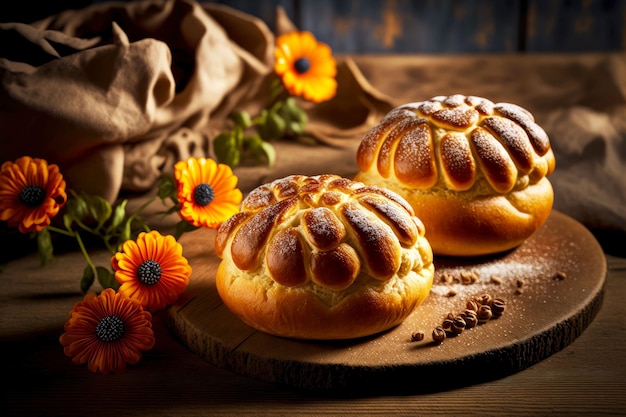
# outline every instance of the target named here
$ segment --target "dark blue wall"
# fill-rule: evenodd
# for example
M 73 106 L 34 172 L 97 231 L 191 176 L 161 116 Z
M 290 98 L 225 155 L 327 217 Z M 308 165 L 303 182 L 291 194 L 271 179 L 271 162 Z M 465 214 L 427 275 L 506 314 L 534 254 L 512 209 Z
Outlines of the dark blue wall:
M 318 39 L 329 44 L 336 53 L 497 53 L 524 52 L 590 52 L 626 50 L 626 0 L 216 0 L 215 3 L 225 4 L 263 19 L 273 29 L 276 6 L 281 5 L 298 28 L 312 31 Z M 24 1 L 4 1 L 0 7 L 0 21 L 32 21 L 65 8 L 79 8 L 99 0 L 46 1 L 33 3 Z

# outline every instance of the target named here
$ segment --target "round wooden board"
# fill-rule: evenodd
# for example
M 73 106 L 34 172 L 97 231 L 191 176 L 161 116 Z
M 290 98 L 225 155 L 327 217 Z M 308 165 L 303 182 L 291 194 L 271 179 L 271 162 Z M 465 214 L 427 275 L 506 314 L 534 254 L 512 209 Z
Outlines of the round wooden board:
M 606 274 L 606 260 L 600 246 L 590 232 L 575 220 L 554 210 L 547 222 L 533 237 L 513 251 L 494 257 L 469 259 L 435 258 L 436 273 L 430 296 L 402 324 L 384 333 L 362 339 L 345 341 L 305 341 L 276 337 L 259 332 L 244 324 L 226 308 L 217 294 L 214 279 L 219 260 L 213 250 L 214 231 L 202 230 L 185 235 L 181 240 L 193 269 L 191 281 L 183 299 L 169 310 L 170 325 L 177 337 L 191 350 L 214 365 L 251 377 L 303 390 L 364 394 L 418 392 L 447 389 L 497 378 L 522 370 L 559 351 L 576 339 L 592 321 L 600 307 Z M 446 339 L 442 344 L 432 343 L 431 332 L 449 312 L 458 313 L 464 311 L 467 300 L 485 293 L 506 299 L 506 310 L 502 316 Z M 474 284 L 458 283 L 461 273 L 474 272 L 479 277 Z M 422 330 L 426 336 L 422 342 L 411 342 L 411 334 Z M 444 276 L 452 277 L 455 282 L 445 282 Z M 565 279 L 556 279 L 556 274 L 564 274 Z M 496 276 L 501 282 L 495 283 L 491 276 Z

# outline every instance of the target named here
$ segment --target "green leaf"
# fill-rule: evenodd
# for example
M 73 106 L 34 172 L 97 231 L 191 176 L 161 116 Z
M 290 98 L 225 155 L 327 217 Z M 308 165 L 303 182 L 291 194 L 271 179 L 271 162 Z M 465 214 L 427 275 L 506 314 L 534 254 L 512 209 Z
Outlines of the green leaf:
M 252 120 L 248 112 L 244 111 L 239 111 L 234 113 L 231 117 L 236 125 L 240 127 L 244 130 L 251 126 L 252 124 Z
M 229 153 L 224 157 L 223 163 L 230 166 L 232 168 L 238 166 L 241 160 L 241 153 L 239 149 L 231 149 Z
M 88 264 L 84 269 L 82 278 L 80 282 L 80 287 L 82 294 L 86 294 L 95 281 L 95 275 L 93 270 Z
M 274 78 L 270 84 L 270 102 L 274 100 L 284 91 L 284 87 L 281 79 L 275 78 Z
M 169 198 L 173 200 L 177 205 L 177 193 L 176 182 L 174 177 L 170 175 L 162 175 L 159 182 L 158 191 L 158 196 L 163 202 Z
M 112 213 L 112 208 L 109 202 L 103 198 L 99 196 L 91 196 L 88 200 L 88 207 L 90 212 L 94 219 L 97 223 L 97 229 L 100 229 L 107 220 L 108 220 Z
M 184 233 L 196 230 L 200 227 L 198 227 L 194 226 L 188 222 L 184 220 L 180 220 L 175 226 L 175 233 L 174 235 L 177 241 Z
M 123 224 L 120 228 L 120 235 L 119 239 L 120 243 L 123 243 L 131 239 L 132 229 L 131 230 L 132 219 L 129 218 L 125 220 Z
M 114 272 L 104 267 L 98 266 L 96 268 L 98 282 L 99 282 L 103 289 L 110 288 L 117 290 L 120 286 L 120 285 L 115 278 Z
M 44 227 L 44 229 L 37 233 L 37 244 L 40 257 L 41 265 L 45 265 L 53 259 L 53 247 L 50 233 L 48 229 Z
M 245 137 L 246 146 L 249 150 L 252 155 L 256 158 L 258 162 L 266 160 L 268 164 L 271 168 L 274 164 L 276 155 L 275 150 L 271 143 L 267 142 L 262 139 L 257 135 L 251 135 Z
M 89 212 L 88 204 L 83 197 L 79 195 L 72 191 L 73 198 L 67 200 L 66 209 L 67 207 L 67 214 L 76 220 L 80 221 L 84 219 L 88 216 Z
M 308 117 L 305 111 L 301 108 L 293 97 L 289 97 L 284 102 L 282 107 L 280 108 L 279 113 L 285 120 L 287 124 L 285 131 L 285 135 L 290 136 L 299 136 L 304 134 L 306 125 L 308 121 Z
M 297 119 L 303 126 L 304 127 L 308 122 L 308 116 L 306 112 L 304 110 L 300 109 L 300 113 L 298 115 Z
M 107 231 L 112 231 L 119 227 L 123 221 L 126 216 L 126 207 L 129 200 L 123 200 L 120 204 L 115 207 L 112 218 L 111 223 L 107 229 Z
M 303 111 L 302 110 L 293 97 L 290 97 L 285 100 L 283 108 L 284 113 L 292 118 L 293 118 Z
M 240 163 L 241 151 L 237 145 L 237 140 L 235 134 L 232 132 L 223 132 L 214 138 L 213 143 L 213 148 L 219 162 L 234 167 Z
M 305 124 L 295 121 L 293 121 L 289 123 L 289 129 L 294 135 L 299 136 L 304 134 L 305 132 Z
M 286 130 L 287 123 L 283 117 L 279 113 L 275 112 L 270 112 L 267 117 L 266 124 L 268 137 L 262 138 L 266 140 L 276 139 L 280 139 L 284 134 Z
M 269 112 L 265 108 L 258 117 L 253 120 L 256 125 L 256 129 L 260 137 L 269 141 L 272 137 L 267 122 Z
M 71 231 L 72 230 L 72 226 L 74 219 L 72 215 L 68 213 L 65 213 L 63 216 L 63 223 L 65 228 L 69 231 Z
M 263 151 L 264 152 L 267 159 L 268 165 L 270 168 L 274 166 L 275 161 L 276 157 L 276 153 L 274 148 L 272 144 L 268 143 L 269 142 L 261 141 L 263 142 L 259 145 Z

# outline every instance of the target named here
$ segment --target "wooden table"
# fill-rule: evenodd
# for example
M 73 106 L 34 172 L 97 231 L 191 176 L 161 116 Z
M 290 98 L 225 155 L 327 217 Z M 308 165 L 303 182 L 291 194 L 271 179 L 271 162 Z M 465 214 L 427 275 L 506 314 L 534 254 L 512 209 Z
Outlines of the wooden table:
M 335 396 L 331 394 L 318 395 L 279 386 L 217 368 L 190 351 L 174 337 L 167 325 L 167 312 L 157 313 L 154 318 L 156 346 L 144 354 L 143 360 L 120 375 L 95 375 L 82 366 L 76 366 L 65 356 L 58 341 L 68 314 L 75 302 L 81 300 L 78 283 L 84 263 L 81 253 L 71 251 L 60 255 L 50 267 L 40 268 L 37 254 L 30 254 L 8 262 L 0 275 L 0 311 L 4 380 L 8 386 L 2 392 L 2 414 L 9 416 L 130 416 L 285 415 L 294 416 L 317 415 L 540 415 L 617 415 L 626 413 L 626 314 L 626 257 L 606 253 L 607 271 L 603 303 L 593 322 L 569 346 L 527 369 L 503 378 L 440 392 L 422 392 L 415 394 L 360 396 L 358 392 Z M 331 161 L 345 150 L 317 147 L 308 152 L 323 154 Z M 95 262 L 105 265 L 109 257 L 105 252 L 97 252 Z M 288 153 L 299 145 L 281 145 L 279 152 Z M 282 162 L 277 171 L 295 169 Z M 454 373 L 440 376 L 454 380 Z M 346 170 L 354 169 L 348 164 Z
M 626 411 L 626 303 L 626 258 L 607 255 L 608 270 L 603 305 L 594 320 L 578 339 L 561 351 L 529 368 L 505 378 L 442 392 L 368 397 L 360 397 L 358 392 L 338 397 L 308 394 L 245 377 L 213 366 L 189 351 L 173 337 L 165 324 L 165 313 L 155 314 L 156 347 L 145 354 L 139 365 L 129 368 L 125 374 L 104 376 L 93 374 L 84 367 L 74 365 L 63 353 L 58 339 L 70 308 L 81 298 L 77 290 L 77 279 L 83 264 L 80 254 L 69 253 L 61 256 L 51 268 L 39 268 L 37 256 L 30 255 L 7 264 L 0 276 L 0 309 L 4 388 L 2 392 L 1 414 L 8 416 L 178 416 L 285 415 L 294 416 L 317 415 L 583 415 L 624 415 Z M 106 254 L 100 254 L 97 261 L 106 261 Z M 454 380 L 454 374 L 440 376 Z
M 626 415 L 626 260 L 623 250 L 619 253 L 605 251 L 608 269 L 602 306 L 594 319 L 579 337 L 562 350 L 526 369 L 503 378 L 467 385 L 444 391 L 364 396 L 356 392 L 340 395 L 307 393 L 243 376 L 214 366 L 190 351 L 172 335 L 166 324 L 166 311 L 154 316 L 156 346 L 144 354 L 143 360 L 120 375 L 98 375 L 72 363 L 65 355 L 58 340 L 73 304 L 82 299 L 77 285 L 85 262 L 77 251 L 62 252 L 50 267 L 40 268 L 37 256 L 32 253 L 12 259 L 2 267 L 0 275 L 0 340 L 2 344 L 4 388 L 1 395 L 0 414 L 8 416 L 213 416 L 251 415 L 292 416 L 347 415 L 446 415 L 508 416 L 567 415 Z M 242 168 L 238 170 L 244 189 L 287 173 L 315 174 L 318 167 L 290 164 L 288 155 L 299 150 L 299 144 L 281 144 L 278 150 L 279 157 L 275 168 Z M 322 146 L 307 148 L 312 160 L 322 160 L 338 174 L 354 173 L 353 148 L 340 149 Z M 374 57 L 362 61 L 367 75 L 375 76 L 379 68 Z M 395 94 L 388 79 L 381 83 L 386 93 Z M 96 261 L 105 264 L 109 256 L 103 252 L 96 254 Z M 440 376 L 455 380 L 454 373 Z M 422 377 L 417 373 L 414 377 L 417 382 Z

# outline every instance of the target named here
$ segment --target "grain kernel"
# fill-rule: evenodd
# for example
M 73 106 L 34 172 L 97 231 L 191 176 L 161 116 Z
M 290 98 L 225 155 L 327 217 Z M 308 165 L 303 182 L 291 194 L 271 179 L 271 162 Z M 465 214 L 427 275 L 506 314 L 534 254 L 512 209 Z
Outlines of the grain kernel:
M 441 326 L 440 327 L 447 333 L 452 333 L 452 328 L 454 320 L 450 318 L 445 318 L 447 319 L 444 319 Z
M 482 305 L 486 305 L 488 306 L 490 305 L 492 300 L 492 296 L 488 294 L 484 294 L 480 296 L 478 300 L 478 303 Z
M 453 320 L 451 328 L 453 334 L 458 335 L 462 333 L 466 326 L 466 322 L 465 321 L 462 317 L 458 316 Z
M 491 307 L 492 311 L 494 317 L 498 317 L 501 316 L 504 311 L 506 306 L 505 304 L 505 300 L 504 300 L 500 298 L 494 298 L 492 301 Z
M 432 334 L 432 338 L 435 343 L 441 343 L 445 340 L 446 336 L 446 333 L 440 325 L 433 330 Z
M 425 335 L 424 334 L 422 331 L 418 331 L 418 332 L 413 333 L 411 337 L 411 341 L 418 342 L 416 341 L 421 341 L 423 340 Z
M 481 325 L 482 324 L 488 321 L 492 318 L 493 314 L 490 306 L 488 305 L 481 305 L 477 314 L 478 321 Z
M 469 329 L 475 327 L 478 322 L 477 314 L 476 311 L 471 310 L 467 309 L 469 310 L 465 310 L 465 311 L 462 315 L 466 323 L 466 328 Z
M 467 310 L 478 311 L 479 307 L 479 305 L 477 301 L 475 300 L 469 300 L 467 303 L 466 308 Z

